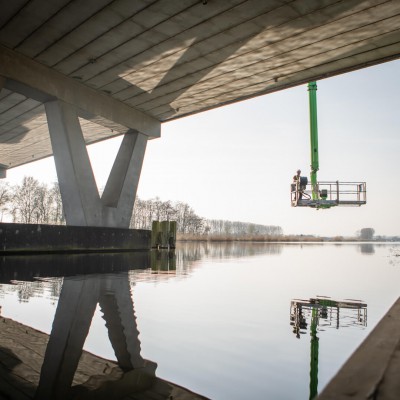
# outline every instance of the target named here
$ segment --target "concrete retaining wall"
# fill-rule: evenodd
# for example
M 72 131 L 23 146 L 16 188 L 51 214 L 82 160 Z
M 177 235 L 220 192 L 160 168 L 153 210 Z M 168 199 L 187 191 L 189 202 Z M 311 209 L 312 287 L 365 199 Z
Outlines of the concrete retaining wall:
M 46 253 L 61 252 L 91 252 L 145 250 L 151 249 L 151 231 L 114 228 L 90 227 L 67 226 L 32 224 L 0 223 L 0 254 L 9 253 L 31 253 L 42 252 Z

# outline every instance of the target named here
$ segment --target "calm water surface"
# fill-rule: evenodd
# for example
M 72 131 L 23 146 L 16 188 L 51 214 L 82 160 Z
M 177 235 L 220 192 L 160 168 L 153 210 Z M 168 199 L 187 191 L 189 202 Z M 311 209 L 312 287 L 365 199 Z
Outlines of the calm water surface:
M 311 372 L 318 380 L 318 392 L 323 388 L 399 296 L 400 264 L 400 244 L 213 244 L 180 244 L 175 254 L 155 253 L 132 258 L 128 255 L 103 255 L 3 258 L 0 270 L 0 303 L 3 315 L 50 334 L 53 324 L 66 323 L 69 315 L 78 312 L 92 324 L 84 343 L 84 349 L 105 358 L 117 360 L 109 338 L 111 309 L 109 299 L 119 304 L 119 313 L 128 317 L 129 332 L 125 340 L 140 340 L 140 356 L 157 363 L 156 375 L 212 399 L 308 399 L 310 395 L 310 332 L 311 316 L 305 311 L 307 325 L 296 335 L 290 322 L 291 299 L 308 299 L 318 296 L 328 296 L 335 300 L 356 299 L 367 303 L 366 318 L 348 309 L 319 320 L 317 331 L 318 343 L 318 366 Z M 74 303 L 77 293 L 84 293 L 87 299 Z M 79 273 L 83 267 L 94 273 L 84 275 Z M 138 332 L 133 339 L 129 337 L 136 328 Z

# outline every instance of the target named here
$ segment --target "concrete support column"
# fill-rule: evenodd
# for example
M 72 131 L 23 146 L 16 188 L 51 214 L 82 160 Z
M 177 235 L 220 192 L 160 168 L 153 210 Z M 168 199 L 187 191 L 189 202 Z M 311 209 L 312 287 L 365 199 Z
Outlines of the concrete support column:
M 138 132 L 131 130 L 125 134 L 102 196 L 101 200 L 103 205 L 103 220 L 104 226 L 113 226 L 117 227 L 128 228 L 132 214 L 145 152 L 147 143 L 147 136 Z
M 79 121 L 77 113 L 74 107 L 57 99 L 56 101 L 47 102 L 45 106 L 53 151 L 63 204 L 66 221 L 67 225 L 86 226 L 101 226 L 101 203 Z
M 101 199 L 99 195 L 76 110 L 73 106 L 58 100 L 45 103 L 49 129 L 66 220 L 68 225 L 125 228 L 129 227 L 147 143 L 147 136 L 134 130 L 130 130 L 125 134 Z

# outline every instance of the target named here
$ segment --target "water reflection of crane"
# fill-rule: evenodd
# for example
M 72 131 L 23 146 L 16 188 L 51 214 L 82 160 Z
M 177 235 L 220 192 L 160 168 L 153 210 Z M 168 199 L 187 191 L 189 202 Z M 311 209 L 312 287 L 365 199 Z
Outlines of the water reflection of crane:
M 293 327 L 293 332 L 299 340 L 301 335 L 306 333 L 308 324 L 307 320 L 310 320 L 310 334 L 311 338 L 310 349 L 310 393 L 309 400 L 314 399 L 318 393 L 318 368 L 319 346 L 319 340 L 317 333 L 321 328 L 330 327 L 337 328 L 354 326 L 367 327 L 367 304 L 359 300 L 347 299 L 342 301 L 334 300 L 328 297 L 318 296 L 308 300 L 294 299 L 291 301 L 290 312 L 290 323 Z

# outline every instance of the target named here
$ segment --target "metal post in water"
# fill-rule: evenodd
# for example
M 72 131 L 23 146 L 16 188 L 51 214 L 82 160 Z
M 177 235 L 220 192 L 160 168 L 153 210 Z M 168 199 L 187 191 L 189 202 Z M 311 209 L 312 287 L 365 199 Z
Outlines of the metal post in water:
M 336 181 L 336 201 L 338 205 L 339 203 L 339 192 L 340 194 L 339 187 L 339 181 Z
M 318 139 L 317 111 L 317 101 L 316 96 L 317 86 L 316 82 L 311 82 L 308 84 L 309 98 L 310 130 L 311 157 L 311 171 L 310 175 L 312 188 L 312 200 L 318 200 L 319 196 L 318 196 L 317 173 L 319 169 Z

